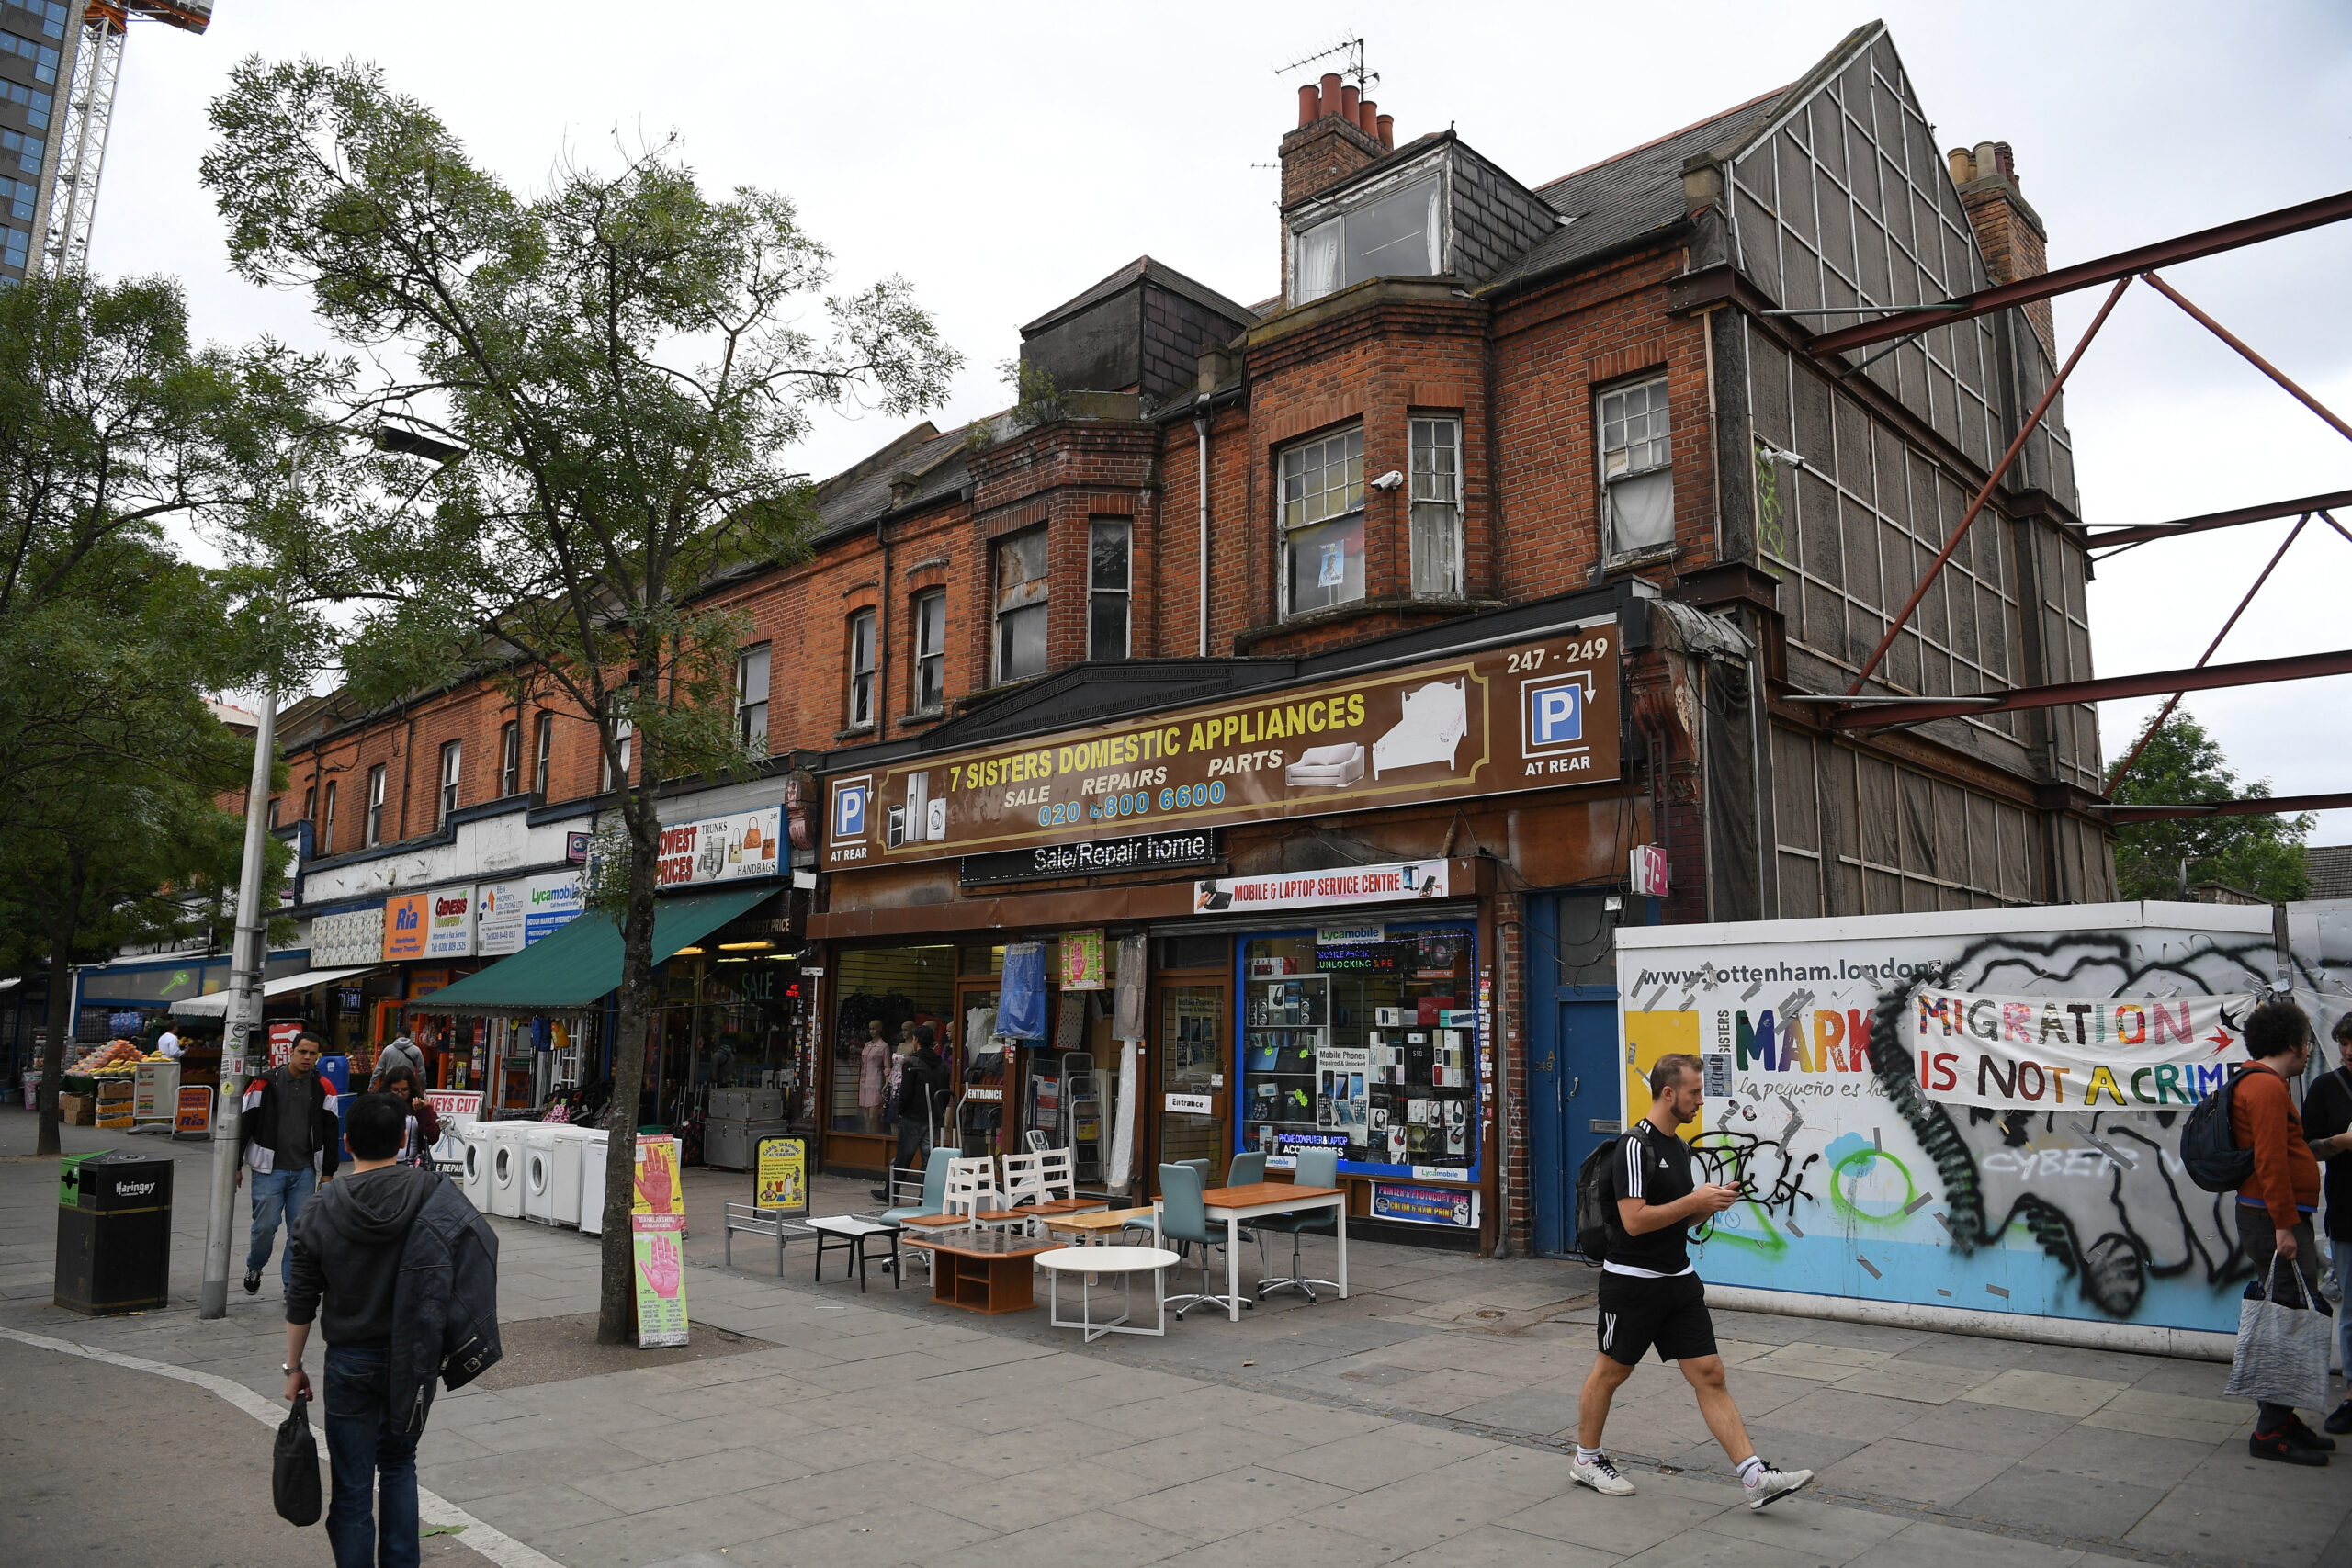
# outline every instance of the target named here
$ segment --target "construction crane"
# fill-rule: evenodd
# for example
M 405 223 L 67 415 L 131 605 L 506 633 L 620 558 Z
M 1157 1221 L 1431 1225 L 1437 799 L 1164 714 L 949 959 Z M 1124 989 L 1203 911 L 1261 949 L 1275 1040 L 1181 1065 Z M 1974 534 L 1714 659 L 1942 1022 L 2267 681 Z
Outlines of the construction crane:
M 191 33 L 203 33 L 211 19 L 212 0 L 88 0 L 76 35 L 62 124 L 49 151 L 42 186 L 44 197 L 36 227 L 42 235 L 41 268 L 52 276 L 85 269 L 128 24 L 133 18 L 153 20 Z

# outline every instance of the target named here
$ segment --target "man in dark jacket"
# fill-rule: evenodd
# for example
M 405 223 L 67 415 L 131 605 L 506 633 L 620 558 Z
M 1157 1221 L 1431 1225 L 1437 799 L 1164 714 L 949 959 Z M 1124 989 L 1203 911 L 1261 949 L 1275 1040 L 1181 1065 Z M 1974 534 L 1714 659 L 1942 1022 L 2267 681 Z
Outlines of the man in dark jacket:
M 354 1156 L 351 1174 L 309 1204 L 290 1230 L 291 1280 L 287 1292 L 286 1397 L 290 1401 L 311 1393 L 302 1358 L 312 1322 L 318 1320 L 325 1341 L 326 1429 L 334 1492 L 325 1524 L 337 1568 L 412 1568 L 422 1559 L 414 1460 L 418 1433 L 394 1418 L 390 1385 L 402 1260 L 413 1227 L 444 1179 L 430 1170 L 396 1162 L 407 1126 L 407 1107 L 391 1095 L 356 1096 L 348 1113 L 346 1133 Z M 370 1504 L 380 1488 L 380 1533 Z
M 297 1036 L 289 1061 L 257 1078 L 248 1087 L 240 1128 L 236 1181 L 242 1185 L 249 1168 L 253 1174 L 252 1228 L 243 1286 L 248 1294 L 256 1293 L 272 1252 L 281 1215 L 291 1229 L 321 1181 L 332 1181 L 341 1161 L 341 1130 L 331 1106 L 332 1089 L 317 1069 L 323 1042 L 306 1032 Z M 282 1266 L 282 1282 L 291 1292 L 291 1247 Z

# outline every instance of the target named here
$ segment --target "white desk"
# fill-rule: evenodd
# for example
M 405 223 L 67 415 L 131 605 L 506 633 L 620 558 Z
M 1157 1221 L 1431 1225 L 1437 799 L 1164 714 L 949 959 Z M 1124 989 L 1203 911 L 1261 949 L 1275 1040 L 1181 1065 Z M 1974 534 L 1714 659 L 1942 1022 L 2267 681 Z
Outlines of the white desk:
M 1340 1299 L 1348 1299 L 1346 1195 L 1342 1189 L 1302 1187 L 1294 1184 L 1263 1182 L 1246 1186 L 1210 1190 L 1202 1195 L 1207 1220 L 1213 1224 L 1222 1221 L 1227 1230 L 1228 1319 L 1238 1322 L 1242 1303 L 1239 1295 L 1238 1228 L 1243 1222 L 1260 1217 L 1327 1208 L 1333 1210 L 1337 1217 L 1338 1264 L 1336 1277 Z M 1159 1239 L 1160 1201 L 1155 1199 L 1154 1240 Z

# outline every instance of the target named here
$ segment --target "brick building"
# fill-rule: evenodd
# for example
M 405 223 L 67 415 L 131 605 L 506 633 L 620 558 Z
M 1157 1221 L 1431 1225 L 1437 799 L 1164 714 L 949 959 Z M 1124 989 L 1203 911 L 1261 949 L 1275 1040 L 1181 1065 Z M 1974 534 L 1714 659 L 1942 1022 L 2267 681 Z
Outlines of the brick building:
M 1281 294 L 1247 306 L 1147 257 L 1023 326 L 1022 404 L 962 430 L 921 425 L 824 485 L 809 557 L 712 586 L 752 618 L 739 703 L 776 759 L 768 780 L 716 795 L 681 784 L 674 820 L 782 798 L 789 776 L 822 775 L 823 812 L 799 858 L 822 878 L 803 925 L 813 1006 L 794 1111 L 836 1165 L 876 1167 L 886 1146 L 859 1071 L 868 1021 L 933 1018 L 956 1026 L 965 1144 L 1012 1147 L 1027 1125 L 1069 1136 L 1100 1104 L 1094 1176 L 1149 1183 L 1159 1159 L 1337 1148 L 1357 1214 L 1491 1244 L 1557 1247 L 1567 1175 L 1617 1104 L 1609 933 L 1618 920 L 1750 919 L 2099 899 L 2112 888 L 2111 855 L 2086 803 L 2101 768 L 2091 709 L 1958 718 L 1868 736 L 1829 730 L 1817 701 L 1851 682 L 2053 373 L 2047 307 L 1933 329 L 1869 361 L 1821 364 L 1805 346 L 1845 307 L 1928 303 L 2042 268 L 2046 237 L 2005 143 L 1941 152 L 1883 26 L 1850 35 L 1800 81 L 1558 178 L 1526 183 L 1450 130 L 1412 139 L 1335 75 L 1299 90 L 1298 124 L 1282 138 Z M 310 820 L 322 863 L 393 854 L 482 813 L 592 828 L 605 770 L 570 716 L 509 708 L 486 686 L 359 716 L 325 699 L 288 724 L 291 781 L 279 820 Z M 1960 696 L 2090 674 L 2074 478 L 2062 404 L 2044 423 L 1866 686 L 1872 694 Z M 1099 931 L 1141 997 L 1141 1053 L 1079 973 Z M 1054 961 L 1043 1023 L 998 1034 L 999 1010 L 1026 1011 L 1026 943 Z M 1114 1150 L 1118 1075 L 1135 1097 L 1131 1136 Z

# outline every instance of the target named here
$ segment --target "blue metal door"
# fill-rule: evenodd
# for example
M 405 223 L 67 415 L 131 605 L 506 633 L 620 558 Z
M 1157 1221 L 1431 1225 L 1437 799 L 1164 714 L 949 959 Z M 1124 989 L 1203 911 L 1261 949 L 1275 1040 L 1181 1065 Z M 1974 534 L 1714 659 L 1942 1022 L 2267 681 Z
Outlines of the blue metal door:
M 1597 895 L 1532 898 L 1528 902 L 1528 1007 L 1531 1042 L 1528 1113 L 1536 1252 L 1558 1255 L 1573 1247 L 1576 1173 L 1593 1148 L 1618 1132 L 1620 1060 L 1611 938 L 1618 916 Z

